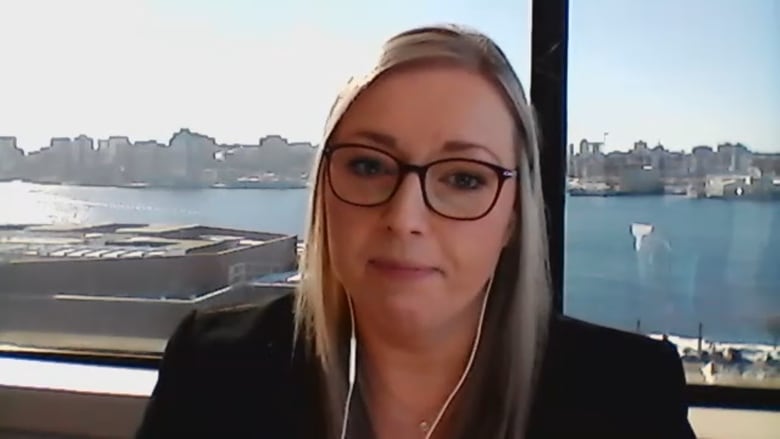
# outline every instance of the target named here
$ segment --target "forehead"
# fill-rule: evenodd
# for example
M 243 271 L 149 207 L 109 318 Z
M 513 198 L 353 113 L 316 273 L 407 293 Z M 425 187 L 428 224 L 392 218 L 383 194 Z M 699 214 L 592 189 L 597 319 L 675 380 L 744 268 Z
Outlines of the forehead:
M 333 136 L 335 141 L 354 141 L 354 136 L 366 131 L 383 133 L 393 137 L 400 152 L 412 159 L 421 159 L 437 154 L 447 142 L 463 142 L 481 145 L 493 152 L 505 166 L 515 164 L 515 124 L 507 102 L 497 87 L 478 72 L 455 66 L 434 65 L 399 69 L 383 74 L 368 86 L 349 107 L 338 124 Z

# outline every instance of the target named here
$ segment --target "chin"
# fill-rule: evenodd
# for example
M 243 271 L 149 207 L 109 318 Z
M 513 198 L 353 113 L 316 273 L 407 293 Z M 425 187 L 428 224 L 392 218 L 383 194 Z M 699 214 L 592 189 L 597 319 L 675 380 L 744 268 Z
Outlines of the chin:
M 431 318 L 431 310 L 438 309 L 444 309 L 451 300 L 448 295 L 443 293 L 442 285 L 437 282 L 380 282 L 371 278 L 365 285 L 365 296 L 357 300 L 362 305 L 371 308 L 371 313 L 378 318 L 389 318 L 400 323 L 416 326 Z

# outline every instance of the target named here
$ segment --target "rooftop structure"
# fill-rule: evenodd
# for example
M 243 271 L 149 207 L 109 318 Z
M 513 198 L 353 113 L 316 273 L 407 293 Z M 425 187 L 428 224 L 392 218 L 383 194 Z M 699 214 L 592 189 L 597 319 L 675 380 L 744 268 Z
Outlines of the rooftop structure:
M 67 294 L 153 298 L 192 298 L 232 285 L 244 283 L 261 276 L 297 269 L 296 236 L 190 225 L 108 224 L 95 225 L 0 225 L 0 293 L 30 296 Z

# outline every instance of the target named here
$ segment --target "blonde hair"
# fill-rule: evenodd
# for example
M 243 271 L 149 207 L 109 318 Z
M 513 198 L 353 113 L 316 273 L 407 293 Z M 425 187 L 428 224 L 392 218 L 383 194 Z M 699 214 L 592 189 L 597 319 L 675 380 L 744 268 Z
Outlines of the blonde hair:
M 501 91 L 516 122 L 516 143 L 518 161 L 517 194 L 515 205 L 516 223 L 512 237 L 502 252 L 493 276 L 482 336 L 473 368 L 461 392 L 457 430 L 459 437 L 474 437 L 515 439 L 524 437 L 547 332 L 551 303 L 544 207 L 539 170 L 539 142 L 534 113 L 517 76 L 500 48 L 485 34 L 457 25 L 440 25 L 415 28 L 393 36 L 383 45 L 379 58 L 368 75 L 351 81 L 332 106 L 326 125 L 322 146 L 326 145 L 334 129 L 355 98 L 379 76 L 400 66 L 441 61 L 478 71 Z M 323 178 L 322 147 L 315 163 L 310 209 L 295 309 L 296 337 L 304 339 L 320 366 L 324 385 L 324 400 L 333 437 L 338 435 L 338 428 L 344 415 L 344 403 L 348 387 L 345 349 L 349 336 L 349 312 L 344 289 L 333 276 L 327 245 L 323 195 Z

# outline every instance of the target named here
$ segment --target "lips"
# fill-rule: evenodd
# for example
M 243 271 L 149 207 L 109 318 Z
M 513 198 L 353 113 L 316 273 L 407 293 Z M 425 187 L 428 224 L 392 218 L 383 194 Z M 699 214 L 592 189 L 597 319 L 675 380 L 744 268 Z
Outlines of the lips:
M 382 268 L 398 270 L 417 271 L 427 271 L 434 270 L 434 267 L 418 264 L 411 262 L 407 262 L 393 259 L 383 258 L 370 259 L 369 263 Z
M 384 258 L 376 258 L 369 260 L 369 266 L 376 270 L 388 275 L 395 277 L 416 278 L 428 276 L 441 271 L 435 267 L 418 263 L 394 259 Z

